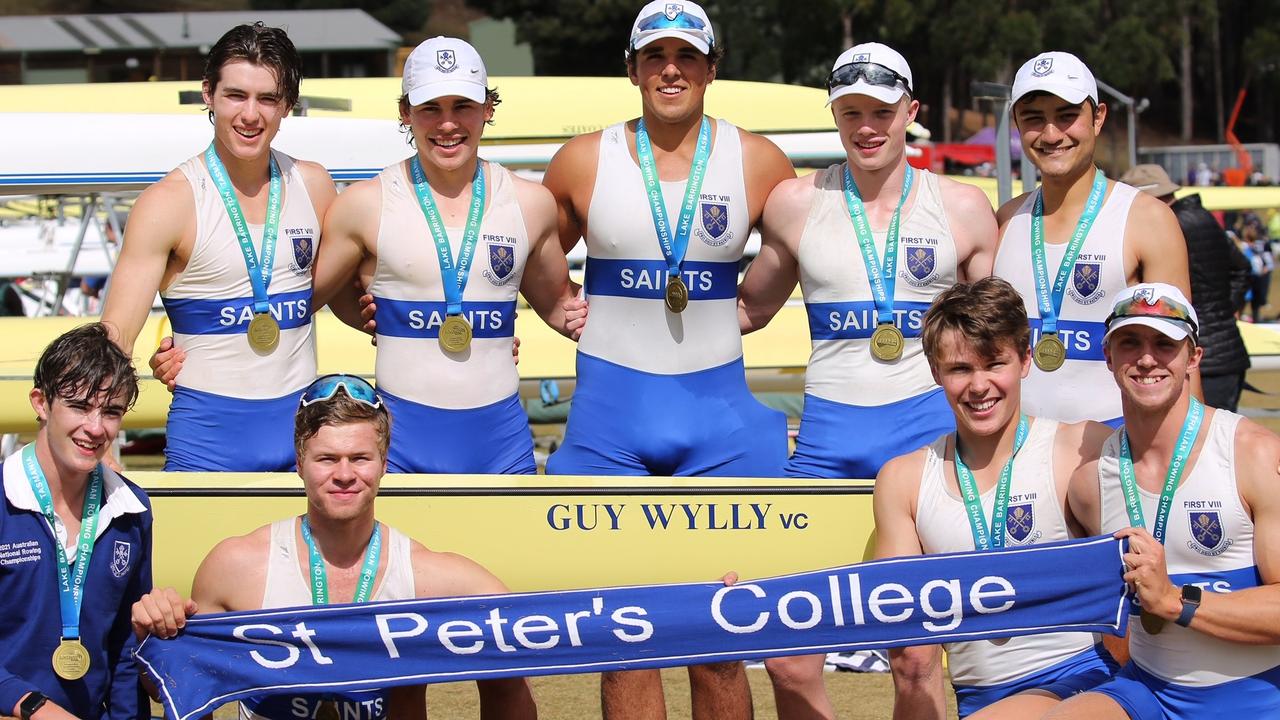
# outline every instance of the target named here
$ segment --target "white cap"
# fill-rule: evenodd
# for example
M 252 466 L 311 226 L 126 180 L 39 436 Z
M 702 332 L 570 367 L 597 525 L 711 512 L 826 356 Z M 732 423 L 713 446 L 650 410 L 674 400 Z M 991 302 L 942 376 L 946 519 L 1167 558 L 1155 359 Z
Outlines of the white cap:
M 895 50 L 881 43 L 870 42 L 857 45 L 843 52 L 837 59 L 832 68 L 832 73 L 844 66 L 855 63 L 871 63 L 884 67 L 905 79 L 907 87 L 903 88 L 900 84 L 895 87 L 873 85 L 860 78 L 851 85 L 842 85 L 832 88 L 829 82 L 829 94 L 828 105 L 836 99 L 845 95 L 856 94 L 868 95 L 888 104 L 896 103 L 903 95 L 914 91 L 914 84 L 911 70 L 905 58 Z
M 1104 343 L 1119 328 L 1131 325 L 1143 325 L 1157 330 L 1174 340 L 1180 341 L 1190 336 L 1193 342 L 1197 342 L 1198 317 L 1194 307 L 1177 287 L 1164 283 L 1145 283 L 1126 288 L 1117 296 L 1111 312 L 1106 321 L 1106 333 L 1103 339 Z
M 663 0 L 652 0 L 640 10 L 633 24 L 630 36 L 629 51 L 633 52 L 658 39 L 672 37 L 682 39 L 704 54 L 708 54 L 715 45 L 715 37 L 711 22 L 703 8 L 695 2 L 670 2 Z
M 478 103 L 484 103 L 487 93 L 487 74 L 483 61 L 473 46 L 460 39 L 440 36 L 424 41 L 411 52 L 405 63 L 402 79 L 402 92 L 408 96 L 409 104 L 415 106 L 444 96 L 460 96 Z
M 1097 106 L 1099 99 L 1097 85 L 1092 72 L 1079 58 L 1067 52 L 1049 51 L 1038 55 L 1024 63 L 1017 72 L 1011 91 L 1011 105 L 1029 93 L 1040 91 L 1047 92 L 1073 104 L 1081 104 L 1088 97 Z

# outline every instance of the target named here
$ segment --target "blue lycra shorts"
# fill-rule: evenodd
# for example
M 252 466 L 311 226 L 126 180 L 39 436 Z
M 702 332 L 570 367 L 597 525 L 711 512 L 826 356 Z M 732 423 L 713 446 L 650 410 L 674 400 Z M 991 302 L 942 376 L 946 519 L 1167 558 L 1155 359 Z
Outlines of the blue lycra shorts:
M 391 444 L 388 455 L 388 471 L 399 473 L 499 474 L 536 474 L 536 466 L 533 456 L 533 444 L 527 416 L 517 394 L 487 406 L 465 409 L 441 409 L 409 401 L 379 390 L 392 416 Z
M 228 397 L 178 386 L 174 393 L 168 416 L 165 471 L 192 472 L 209 471 L 258 472 L 287 472 L 295 468 L 296 460 L 293 439 L 294 415 L 298 406 L 301 390 L 279 398 L 258 400 Z

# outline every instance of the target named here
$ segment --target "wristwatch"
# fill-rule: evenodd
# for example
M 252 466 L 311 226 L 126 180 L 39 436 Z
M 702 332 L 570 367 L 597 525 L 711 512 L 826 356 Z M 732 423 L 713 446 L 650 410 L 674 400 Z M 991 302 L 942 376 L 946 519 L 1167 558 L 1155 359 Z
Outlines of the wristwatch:
M 32 691 L 19 703 L 19 715 L 22 720 L 30 720 L 35 713 L 48 702 L 49 698 L 38 691 Z
M 1181 595 L 1182 609 L 1180 614 L 1175 621 L 1180 626 L 1185 627 L 1189 626 L 1196 611 L 1201 604 L 1203 591 L 1201 586 L 1188 584 L 1181 587 Z

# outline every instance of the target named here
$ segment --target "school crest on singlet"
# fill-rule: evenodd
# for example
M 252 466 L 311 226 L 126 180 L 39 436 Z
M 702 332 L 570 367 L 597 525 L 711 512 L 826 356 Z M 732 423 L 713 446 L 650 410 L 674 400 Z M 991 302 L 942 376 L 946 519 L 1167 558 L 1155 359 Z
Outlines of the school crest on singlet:
M 701 228 L 698 234 L 703 242 L 710 246 L 717 247 L 724 245 L 733 237 L 733 233 L 728 231 L 729 219 L 729 206 L 727 202 L 719 202 L 701 201 L 699 215 Z
M 482 274 L 495 286 L 503 285 L 511 276 L 516 264 L 516 238 L 509 236 L 486 234 L 484 238 L 487 250 L 488 266 Z
M 938 279 L 937 251 L 938 239 L 926 237 L 903 237 L 900 241 L 901 245 L 899 260 L 899 278 L 913 287 L 926 287 Z
M 1009 540 L 1019 544 L 1027 543 L 1030 539 L 1037 539 L 1039 535 L 1032 535 L 1035 527 L 1034 502 L 1011 504 L 1006 511 L 1006 534 Z
M 1104 255 L 1086 255 L 1082 254 L 1073 267 L 1068 293 L 1075 302 L 1081 305 L 1092 305 L 1103 299 L 1106 293 L 1103 287 L 1101 275 L 1106 258 Z
M 1187 511 L 1192 541 L 1188 543 L 1188 547 L 1203 555 L 1210 556 L 1218 556 L 1234 543 L 1225 537 L 1221 520 L 1220 511 L 1196 509 Z
M 293 254 L 289 269 L 296 275 L 304 275 L 310 272 L 312 262 L 314 258 L 315 245 L 313 228 L 286 228 L 284 232 L 290 238 L 290 246 Z

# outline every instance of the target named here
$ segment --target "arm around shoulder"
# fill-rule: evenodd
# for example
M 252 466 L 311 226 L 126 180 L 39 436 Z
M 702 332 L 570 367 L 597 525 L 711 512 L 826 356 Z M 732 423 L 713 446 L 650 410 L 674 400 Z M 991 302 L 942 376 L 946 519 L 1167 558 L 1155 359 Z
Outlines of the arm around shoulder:
M 120 277 L 127 277 L 129 282 L 114 284 L 103 310 L 103 322 L 111 327 L 117 344 L 128 353 L 132 353 L 133 346 L 151 308 L 156 293 L 160 290 L 173 255 L 187 233 L 194 231 L 194 197 L 185 177 L 176 170 L 143 191 L 135 203 L 126 228 L 120 255 L 113 273 Z
M 762 241 L 761 249 L 751 264 L 739 289 L 739 307 L 740 329 L 746 333 L 764 328 L 789 298 L 798 280 L 799 266 L 799 245 L 814 192 L 813 178 L 790 178 L 779 183 L 769 195 L 759 225 Z
M 543 178 L 543 184 L 552 194 L 557 206 L 557 231 L 563 251 L 568 254 L 583 236 L 586 219 L 585 215 L 595 183 L 602 133 L 596 132 L 575 137 L 566 142 L 553 157 Z

